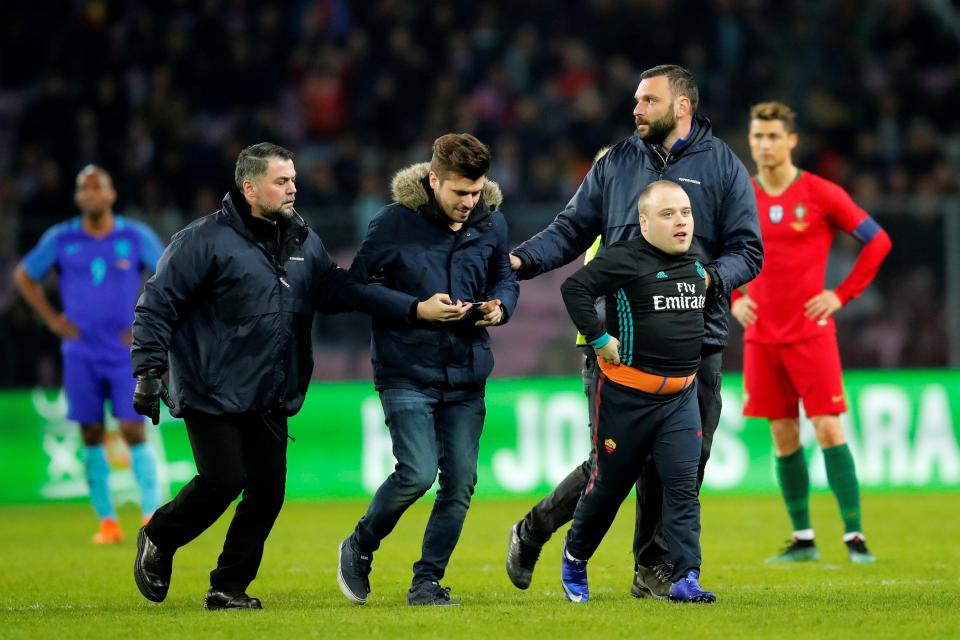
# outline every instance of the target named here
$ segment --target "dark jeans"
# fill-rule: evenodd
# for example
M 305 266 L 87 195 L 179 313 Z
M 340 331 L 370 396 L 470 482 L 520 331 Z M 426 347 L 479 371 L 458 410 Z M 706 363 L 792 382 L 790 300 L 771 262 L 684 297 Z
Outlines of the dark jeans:
M 561 527 L 571 520 L 579 498 L 588 481 L 592 464 L 589 458 L 564 478 L 556 488 L 539 502 L 525 515 L 520 528 L 521 537 L 530 544 L 541 546 Z M 663 496 L 662 485 L 652 464 L 647 464 L 637 483 L 637 517 L 635 530 L 634 551 L 635 562 L 650 566 L 664 562 L 668 558 L 667 545 L 662 534 L 661 516 Z M 713 438 L 718 425 L 721 412 L 721 368 L 722 352 L 715 347 L 705 347 L 698 372 L 697 399 L 701 419 L 702 437 L 697 483 L 698 490 L 702 484 L 704 469 L 709 458 Z M 590 353 L 584 365 L 584 379 L 589 375 L 591 382 L 586 387 L 588 402 L 592 408 L 595 404 L 596 374 L 595 357 Z
M 691 571 L 700 569 L 700 507 L 697 494 L 697 470 L 701 448 L 700 421 L 694 387 L 670 396 L 658 396 L 644 393 L 601 377 L 597 386 L 593 431 L 594 450 L 591 476 L 577 505 L 565 547 L 571 555 L 582 560 L 590 559 L 611 525 L 621 504 L 652 456 L 664 488 L 663 524 L 674 568 L 674 581 Z
M 382 540 L 393 530 L 403 513 L 432 486 L 439 468 L 439 488 L 423 539 L 421 557 L 414 565 L 413 585 L 426 581 L 439 581 L 443 576 L 451 555 L 460 536 L 477 480 L 476 472 L 479 442 L 485 416 L 484 398 L 453 401 L 443 401 L 411 389 L 387 389 L 380 393 L 385 417 L 391 436 L 394 456 L 397 461 L 394 471 L 378 489 L 365 514 L 358 523 L 352 537 L 361 551 L 372 552 L 377 550 Z
M 184 417 L 198 473 L 171 501 L 158 509 L 146 527 L 147 536 L 161 549 L 175 550 L 197 537 L 218 519 L 242 491 L 242 498 L 237 506 L 215 569 L 209 574 L 212 588 L 228 592 L 245 591 L 256 575 L 262 559 L 264 544 L 284 502 L 286 467 L 286 417 L 269 416 L 275 428 L 270 429 L 259 415 L 251 414 L 217 416 L 193 413 Z

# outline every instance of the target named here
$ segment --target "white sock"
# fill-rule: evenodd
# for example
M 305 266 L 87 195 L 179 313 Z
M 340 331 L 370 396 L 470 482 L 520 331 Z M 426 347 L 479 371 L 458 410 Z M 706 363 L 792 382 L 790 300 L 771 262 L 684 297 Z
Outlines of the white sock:
M 583 563 L 584 561 L 578 559 L 573 556 L 564 548 L 563 552 L 565 556 L 569 561 L 579 563 Z
M 865 537 L 860 531 L 855 531 L 844 534 L 843 538 L 844 542 L 848 542 L 858 537 L 865 541 Z
M 814 535 L 814 529 L 810 528 L 808 529 L 798 530 L 793 532 L 793 539 L 800 541 L 813 541 L 815 536 Z

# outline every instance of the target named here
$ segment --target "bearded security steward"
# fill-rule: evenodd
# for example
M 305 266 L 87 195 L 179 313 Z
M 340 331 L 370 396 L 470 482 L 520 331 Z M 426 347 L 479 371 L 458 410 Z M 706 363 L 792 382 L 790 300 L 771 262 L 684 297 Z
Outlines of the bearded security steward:
M 636 237 L 640 233 L 634 210 L 642 190 L 661 178 L 678 183 L 689 196 L 696 221 L 694 245 L 701 253 L 710 286 L 708 296 L 715 300 L 705 311 L 705 331 L 698 374 L 698 403 L 703 432 L 697 484 L 701 485 L 721 413 L 722 351 L 728 340 L 727 315 L 731 291 L 758 276 L 764 259 L 757 208 L 749 173 L 734 153 L 712 130 L 710 121 L 698 112 L 699 90 L 690 71 L 675 65 L 661 65 L 644 71 L 634 96 L 634 134 L 612 146 L 590 169 L 576 193 L 549 226 L 514 249 L 511 262 L 521 280 L 535 277 L 574 261 L 601 235 L 603 248 Z M 528 588 L 541 549 L 553 533 L 572 518 L 577 499 L 588 482 L 591 465 L 589 459 L 575 469 L 511 528 L 506 562 L 508 575 L 517 588 Z M 653 466 L 647 467 L 638 483 L 634 547 L 635 575 L 631 591 L 634 596 L 666 599 L 672 586 L 670 556 L 662 531 L 661 506 L 663 491 Z
M 499 209 L 502 199 L 498 186 L 485 178 L 490 164 L 489 148 L 470 134 L 447 134 L 434 141 L 432 162 L 415 165 L 398 173 L 391 184 L 395 203 L 383 208 L 372 221 L 351 270 L 361 281 L 382 280 L 386 286 L 419 298 L 431 290 L 450 290 L 447 302 L 462 318 L 443 325 L 419 321 L 411 325 L 385 317 L 374 317 L 372 343 L 374 377 L 397 461 L 395 470 L 380 487 L 352 534 L 340 544 L 337 580 L 343 594 L 353 603 L 364 604 L 368 596 L 372 556 L 409 506 L 431 487 L 439 472 L 439 488 L 423 539 L 421 559 L 414 564 L 412 585 L 406 596 L 408 605 L 456 605 L 440 582 L 461 531 L 476 482 L 478 446 L 485 416 L 484 389 L 494 364 L 487 327 L 504 324 L 516 309 L 519 288 L 510 266 L 506 219 Z
M 235 169 L 236 187 L 224 197 L 221 209 L 192 223 L 174 236 L 136 305 L 132 347 L 133 371 L 138 380 L 134 396 L 134 408 L 157 423 L 161 398 L 171 407 L 171 415 L 184 418 L 198 472 L 172 501 L 162 506 L 139 534 L 134 576 L 143 597 L 156 602 L 164 600 L 169 587 L 174 553 L 211 526 L 242 492 L 205 599 L 206 609 L 260 609 L 261 602 L 245 593 L 258 571 L 265 542 L 283 503 L 286 471 L 287 419 L 301 409 L 313 368 L 311 330 L 314 311 L 330 312 L 355 310 L 384 315 L 400 326 L 419 317 L 444 320 L 433 298 L 422 302 L 410 295 L 359 283 L 333 262 L 319 238 L 294 210 L 296 172 L 291 151 L 263 142 L 240 152 Z M 168 371 L 170 395 L 160 377 Z

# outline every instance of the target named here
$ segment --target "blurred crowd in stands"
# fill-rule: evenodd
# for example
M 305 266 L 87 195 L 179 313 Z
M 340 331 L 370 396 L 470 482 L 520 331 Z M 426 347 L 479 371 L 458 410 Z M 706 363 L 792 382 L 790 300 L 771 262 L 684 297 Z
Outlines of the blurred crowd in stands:
M 960 20 L 955 3 L 917 0 L 588 0 L 554 3 L 531 0 L 453 0 L 437 3 L 385 0 L 255 2 L 251 0 L 77 1 L 11 5 L 0 27 L 0 387 L 59 384 L 58 343 L 13 293 L 9 273 L 47 227 L 77 213 L 72 201 L 74 175 L 85 163 L 96 162 L 112 173 L 119 195 L 117 212 L 144 220 L 165 239 L 197 216 L 213 212 L 232 180 L 233 163 L 242 146 L 269 139 L 297 152 L 298 207 L 345 267 L 372 216 L 388 199 L 390 174 L 412 162 L 427 160 L 432 139 L 447 131 L 470 131 L 492 146 L 494 163 L 490 176 L 501 184 L 514 242 L 518 243 L 547 224 L 573 194 L 598 148 L 632 134 L 633 93 L 641 70 L 662 63 L 680 63 L 693 71 L 701 87 L 701 111 L 752 170 L 746 143 L 747 111 L 757 100 L 782 99 L 799 113 L 798 164 L 845 186 L 891 233 L 895 249 L 871 290 L 840 313 L 841 350 L 847 367 L 945 366 L 944 217 L 957 191 L 960 160 Z M 576 373 L 577 358 L 558 290 L 570 268 L 522 285 L 519 313 L 494 337 L 499 376 Z M 318 378 L 367 377 L 366 320 L 323 318 L 317 323 Z M 834 284 L 846 273 L 858 248 L 855 242 L 838 241 L 830 270 Z M 725 363 L 728 370 L 740 367 L 739 333 L 734 333 Z

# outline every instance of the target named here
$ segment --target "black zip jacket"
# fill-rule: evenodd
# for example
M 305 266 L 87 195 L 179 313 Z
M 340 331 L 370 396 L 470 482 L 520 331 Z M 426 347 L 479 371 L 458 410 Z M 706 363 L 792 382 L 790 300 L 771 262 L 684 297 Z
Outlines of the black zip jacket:
M 415 316 L 416 298 L 380 286 L 362 285 L 334 263 L 319 238 L 298 215 L 274 225 L 251 216 L 247 201 L 234 189 L 224 197 L 221 210 L 195 221 L 173 237 L 136 305 L 131 353 L 134 375 L 150 369 L 170 372 L 170 391 L 176 406 L 170 413 L 178 417 L 191 410 L 216 415 L 250 412 L 294 415 L 302 405 L 313 369 L 311 330 L 314 311 L 332 312 L 355 310 L 384 315 L 402 323 Z

